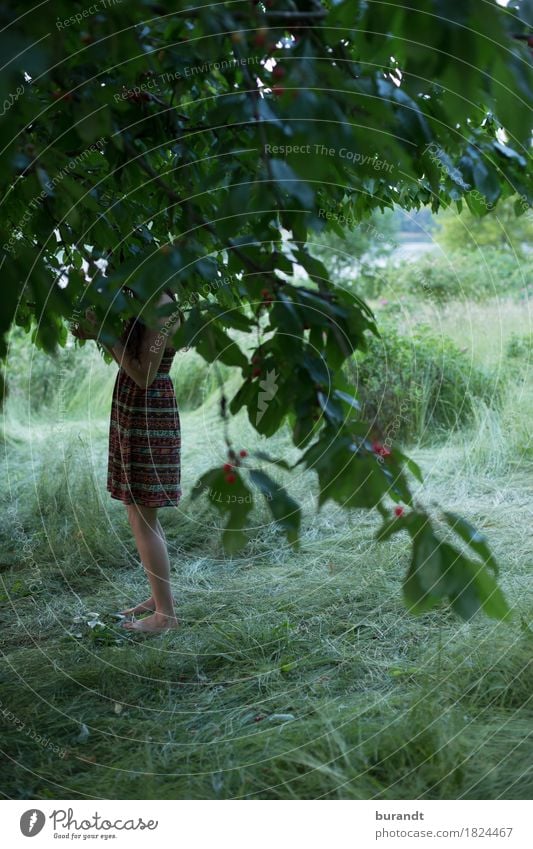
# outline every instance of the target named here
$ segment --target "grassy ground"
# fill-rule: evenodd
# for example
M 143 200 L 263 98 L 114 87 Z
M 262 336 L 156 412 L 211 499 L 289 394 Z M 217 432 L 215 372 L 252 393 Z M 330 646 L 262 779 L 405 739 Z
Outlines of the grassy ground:
M 106 396 L 95 360 L 92 392 L 82 391 L 67 413 L 53 419 L 50 410 L 28 423 L 21 415 L 24 397 L 15 398 L 6 418 L 5 488 L 1 548 L 3 677 L 0 711 L 3 747 L 11 767 L 3 772 L 1 791 L 10 798 L 531 798 L 533 787 L 532 693 L 533 595 L 530 581 L 532 508 L 530 442 L 531 396 L 517 377 L 501 414 L 480 408 L 477 426 L 433 447 L 411 450 L 427 472 L 423 498 L 454 508 L 485 529 L 501 564 L 502 584 L 515 615 L 504 624 L 480 617 L 464 625 L 443 608 L 415 619 L 404 611 L 400 585 L 407 566 L 406 540 L 399 537 L 378 545 L 371 539 L 377 520 L 364 512 L 325 507 L 317 517 L 313 509 L 314 477 L 301 476 L 290 485 L 307 506 L 300 553 L 294 553 L 269 525 L 262 506 L 255 511 L 256 533 L 242 558 L 223 557 L 215 519 L 201 499 L 191 502 L 189 491 L 199 473 L 224 457 L 215 396 L 182 414 L 184 496 L 180 508 L 160 511 L 170 544 L 174 586 L 182 625 L 178 632 L 150 639 L 118 632 L 112 613 L 145 595 L 145 583 L 122 507 L 105 493 L 107 442 Z M 250 427 L 241 417 L 232 424 L 238 446 L 254 445 Z M 268 447 L 274 453 L 291 454 L 286 434 L 280 434 Z
M 532 325 L 531 306 L 525 301 L 501 298 L 487 303 L 480 303 L 465 301 L 439 306 L 427 302 L 417 306 L 416 312 L 406 311 L 402 317 L 406 328 L 423 320 L 437 329 L 445 336 L 450 337 L 460 348 L 465 348 L 475 364 L 497 366 L 503 363 L 507 344 L 512 334 L 523 334 L 531 332 Z

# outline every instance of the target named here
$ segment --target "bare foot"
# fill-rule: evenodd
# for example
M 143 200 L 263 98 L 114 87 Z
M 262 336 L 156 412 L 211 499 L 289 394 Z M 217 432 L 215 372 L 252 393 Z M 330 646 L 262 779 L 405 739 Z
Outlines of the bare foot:
M 127 621 L 122 623 L 122 627 L 128 630 L 145 632 L 158 633 L 179 627 L 178 621 L 176 617 L 154 612 L 152 615 L 136 621 Z
M 152 612 L 155 610 L 155 603 L 152 596 L 145 601 L 133 607 L 120 611 L 120 615 L 125 616 L 134 616 L 139 615 L 143 613 Z M 173 599 L 174 605 L 176 602 L 175 597 Z

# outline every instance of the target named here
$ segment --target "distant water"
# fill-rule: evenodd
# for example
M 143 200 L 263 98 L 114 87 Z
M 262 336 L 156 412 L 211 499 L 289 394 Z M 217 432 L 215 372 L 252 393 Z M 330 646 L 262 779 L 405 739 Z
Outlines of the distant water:
M 434 250 L 438 250 L 438 246 L 434 241 L 428 240 L 421 241 L 415 240 L 411 241 L 405 241 L 392 252 L 391 257 L 396 260 L 402 260 L 415 261 L 423 255 Z

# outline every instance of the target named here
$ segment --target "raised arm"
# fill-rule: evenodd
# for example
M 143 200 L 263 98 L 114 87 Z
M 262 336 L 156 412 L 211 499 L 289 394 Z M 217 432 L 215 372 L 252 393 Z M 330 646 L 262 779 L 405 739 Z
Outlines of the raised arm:
M 157 329 L 145 328 L 139 353 L 139 359 L 132 356 L 128 351 L 126 346 L 119 340 L 112 345 L 101 343 L 106 348 L 117 363 L 133 380 L 140 388 L 147 388 L 152 384 L 158 371 L 163 355 L 167 338 L 176 332 L 181 323 L 179 317 L 169 328 L 169 318 L 159 317 Z M 94 333 L 85 333 L 80 336 L 78 332 L 73 334 L 81 338 L 89 338 L 96 339 L 96 316 L 91 310 L 87 310 L 86 315 L 87 321 L 95 328 Z M 162 306 L 168 303 L 176 303 L 165 291 L 158 299 L 157 306 Z

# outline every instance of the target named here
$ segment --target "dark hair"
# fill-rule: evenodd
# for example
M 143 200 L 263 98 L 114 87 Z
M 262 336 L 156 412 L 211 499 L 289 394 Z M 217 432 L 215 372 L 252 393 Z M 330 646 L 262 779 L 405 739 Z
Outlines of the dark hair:
M 140 351 L 144 335 L 146 328 L 146 324 L 137 316 L 133 316 L 125 321 L 123 331 L 120 340 L 125 347 L 129 355 L 135 359 L 139 360 Z M 138 300 L 141 300 L 137 294 L 128 286 L 122 286 L 123 293 Z M 164 290 L 176 303 L 176 297 L 174 293 L 171 289 L 167 288 Z M 182 311 L 178 309 L 182 322 L 184 318 Z

